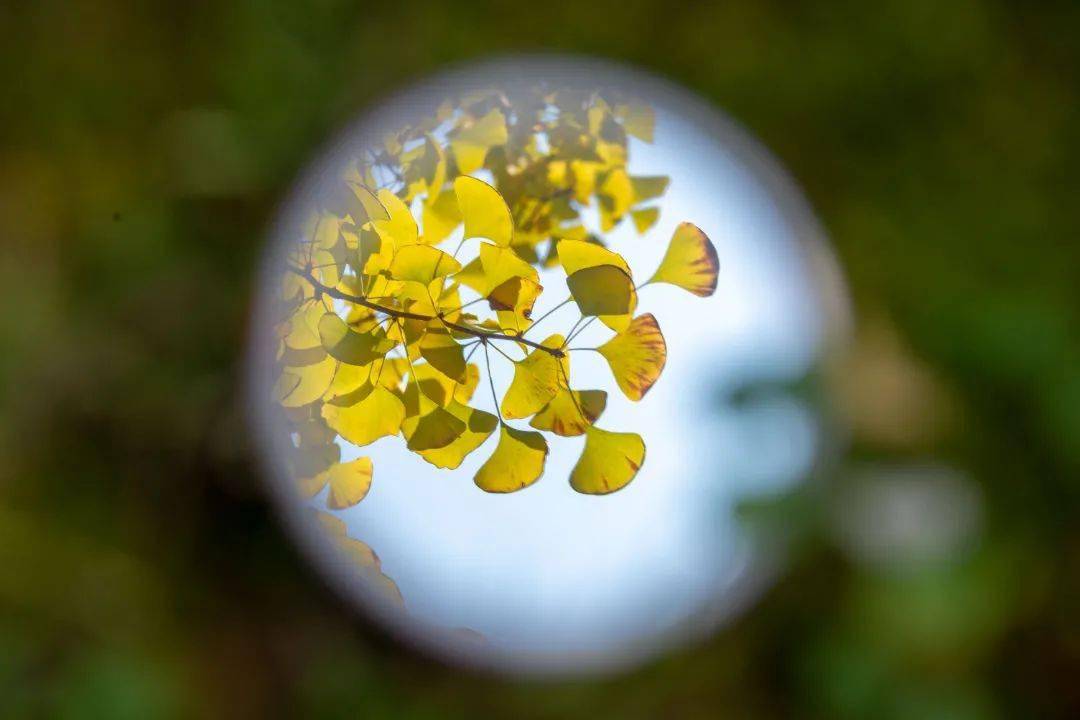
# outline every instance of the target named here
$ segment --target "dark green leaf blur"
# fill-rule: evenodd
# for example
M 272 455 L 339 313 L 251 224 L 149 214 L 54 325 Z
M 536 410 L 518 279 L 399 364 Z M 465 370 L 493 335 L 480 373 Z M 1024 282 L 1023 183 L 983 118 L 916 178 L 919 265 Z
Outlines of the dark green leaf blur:
M 0 4 L 0 505 L 0 717 L 121 718 L 223 717 L 478 718 L 1080 718 L 1080 4 L 891 0 L 873 3 L 675 2 L 455 3 L 257 0 L 164 3 L 43 0 Z M 791 569 L 749 614 L 708 642 L 616 679 L 540 685 L 480 678 L 414 658 L 363 627 L 305 565 L 279 529 L 262 493 L 243 420 L 241 355 L 256 259 L 274 210 L 298 172 L 337 128 L 382 94 L 451 63 L 517 51 L 561 51 L 625 60 L 683 83 L 725 109 L 769 146 L 803 186 L 833 241 L 854 297 L 857 341 L 844 390 L 853 419 L 851 456 L 832 478 L 771 508 L 747 508 L 747 515 L 794 529 Z M 836 511 L 883 469 L 929 464 L 961 474 L 979 494 L 979 542 L 957 556 L 898 567 L 851 553 Z

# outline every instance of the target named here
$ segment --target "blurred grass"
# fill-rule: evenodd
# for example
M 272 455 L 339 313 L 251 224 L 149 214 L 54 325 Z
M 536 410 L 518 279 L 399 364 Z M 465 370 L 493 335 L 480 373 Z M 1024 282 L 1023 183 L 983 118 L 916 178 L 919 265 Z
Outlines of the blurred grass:
M 1011 6 L 995 2 L 778 3 L 747 0 L 687 8 L 633 0 L 562 5 L 246 1 L 214 3 L 44 2 L 0 5 L 0 57 L 6 100 L 0 108 L 0 289 L 0 661 L 0 717 L 346 716 L 383 717 L 731 717 L 926 718 L 1077 717 L 1080 713 L 1080 532 L 1075 521 L 1080 490 L 1080 127 L 1078 115 L 1080 5 L 1066 2 Z M 951 408 L 936 432 L 910 439 L 855 426 L 853 457 L 868 464 L 935 458 L 961 468 L 976 482 L 984 504 L 983 541 L 973 553 L 950 563 L 897 574 L 853 561 L 834 540 L 820 496 L 792 503 L 805 524 L 792 572 L 747 619 L 708 643 L 617 680 L 544 686 L 491 681 L 437 668 L 370 637 L 328 595 L 281 536 L 261 496 L 240 415 L 238 363 L 254 266 L 264 231 L 290 181 L 329 134 L 379 95 L 448 63 L 515 51 L 569 51 L 626 60 L 668 76 L 713 99 L 771 147 L 804 187 L 836 244 L 861 317 L 902 337 L 903 362 L 921 364 Z M 855 388 L 874 414 L 878 387 Z

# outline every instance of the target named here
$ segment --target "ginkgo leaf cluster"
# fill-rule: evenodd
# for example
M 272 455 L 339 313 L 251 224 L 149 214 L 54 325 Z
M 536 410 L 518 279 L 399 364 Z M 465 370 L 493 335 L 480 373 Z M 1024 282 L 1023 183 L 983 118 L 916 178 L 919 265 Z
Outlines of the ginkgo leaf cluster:
M 354 159 L 314 207 L 291 244 L 275 302 L 278 309 L 275 398 L 288 424 L 289 472 L 308 497 L 326 490 L 326 506 L 337 511 L 361 501 L 379 477 L 370 456 L 342 462 L 342 444 L 364 447 L 386 437 L 396 438 L 424 462 L 451 471 L 484 446 L 490 447 L 473 480 L 480 489 L 495 493 L 515 492 L 536 482 L 543 473 L 551 440 L 584 436 L 584 449 L 568 480 L 574 491 L 606 495 L 630 484 L 646 459 L 646 443 L 638 434 L 602 427 L 608 390 L 574 387 L 571 341 L 596 319 L 611 330 L 611 338 L 594 348 L 609 364 L 615 389 L 639 402 L 660 378 L 667 358 L 666 340 L 654 315 L 638 311 L 644 287 L 664 282 L 705 298 L 715 291 L 719 266 L 715 247 L 701 229 L 685 221 L 674 229 L 659 267 L 643 281 L 603 236 L 625 221 L 650 243 L 668 178 L 629 174 L 629 136 L 651 143 L 656 119 L 648 105 L 606 92 L 537 89 L 513 95 L 494 89 L 443 103 L 430 117 L 392 133 Z M 579 322 L 559 332 L 535 333 L 533 311 L 540 299 L 553 296 L 578 310 Z M 491 362 L 513 363 L 512 381 L 501 390 L 494 387 Z M 490 389 L 493 413 L 475 406 L 474 395 Z M 599 227 L 587 228 L 590 207 Z

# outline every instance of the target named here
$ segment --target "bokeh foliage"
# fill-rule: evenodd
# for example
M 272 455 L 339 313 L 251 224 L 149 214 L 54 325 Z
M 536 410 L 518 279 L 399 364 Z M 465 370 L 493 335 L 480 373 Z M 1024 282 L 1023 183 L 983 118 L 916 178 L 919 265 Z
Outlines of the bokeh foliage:
M 514 717 L 1075 717 L 1079 711 L 1080 637 L 1076 629 L 1080 541 L 1075 520 L 1080 472 L 1080 251 L 1077 4 L 1012 5 L 996 2 L 766 3 L 744 0 L 685 8 L 658 2 L 547 3 L 529 23 L 515 3 L 247 2 L 214 3 L 12 2 L 0 9 L 0 47 L 7 99 L 0 111 L 0 277 L 6 301 L 0 314 L 0 564 L 0 715 L 9 716 L 116 717 L 299 714 L 310 716 Z M 803 185 L 833 239 L 854 293 L 861 335 L 850 377 L 872 384 L 879 366 L 909 384 L 857 387 L 852 457 L 868 465 L 935 458 L 968 472 L 981 493 L 984 515 L 979 547 L 948 562 L 899 571 L 855 562 L 833 541 L 826 491 L 796 497 L 785 511 L 804 528 L 790 573 L 745 620 L 710 642 L 621 679 L 540 687 L 470 678 L 440 670 L 367 637 L 302 564 L 273 522 L 245 447 L 239 403 L 239 341 L 245 329 L 254 263 L 275 204 L 317 145 L 367 101 L 446 62 L 523 49 L 573 51 L 628 60 L 668 75 L 716 101 L 770 146 Z

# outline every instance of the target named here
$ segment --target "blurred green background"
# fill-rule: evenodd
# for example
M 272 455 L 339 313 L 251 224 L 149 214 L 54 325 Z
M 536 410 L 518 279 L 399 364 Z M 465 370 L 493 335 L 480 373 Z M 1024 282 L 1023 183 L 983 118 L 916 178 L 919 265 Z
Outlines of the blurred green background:
M 0 717 L 144 718 L 273 716 L 403 718 L 708 717 L 931 718 L 1080 717 L 1080 172 L 1080 4 L 910 1 L 801 4 L 744 0 L 683 8 L 671 2 L 509 3 L 392 3 L 263 1 L 162 3 L 86 1 L 0 4 L 0 238 L 0 641 Z M 710 98 L 765 141 L 803 186 L 837 248 L 855 299 L 857 340 L 841 394 L 854 422 L 849 470 L 783 502 L 779 519 L 796 533 L 791 570 L 749 615 L 711 641 L 620 678 L 540 685 L 474 677 L 410 656 L 363 629 L 303 563 L 278 528 L 261 491 L 242 417 L 240 359 L 256 258 L 273 211 L 291 181 L 331 133 L 378 96 L 449 63 L 517 51 L 568 51 L 625 60 L 667 76 Z M 977 540 L 965 551 L 913 562 L 870 561 L 846 547 L 835 510 L 881 467 L 947 466 L 976 490 L 981 516 Z

